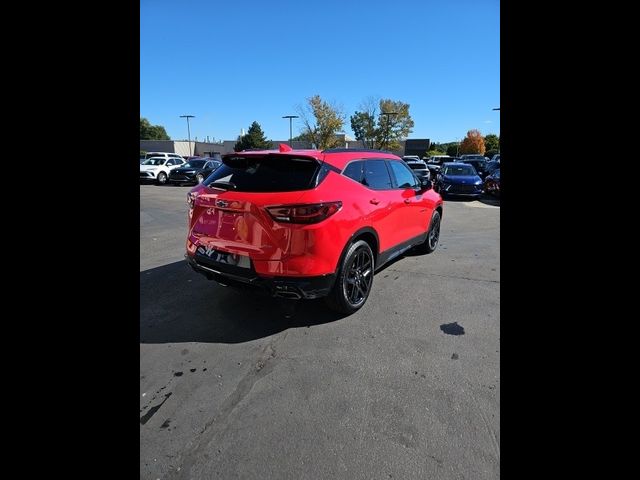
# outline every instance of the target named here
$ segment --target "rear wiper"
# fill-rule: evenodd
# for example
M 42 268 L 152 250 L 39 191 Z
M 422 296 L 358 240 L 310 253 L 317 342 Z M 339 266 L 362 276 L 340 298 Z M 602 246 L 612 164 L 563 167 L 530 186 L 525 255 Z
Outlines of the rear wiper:
M 235 190 L 237 187 L 234 183 L 225 181 L 216 181 L 211 183 L 207 186 L 214 188 L 219 188 L 229 190 Z

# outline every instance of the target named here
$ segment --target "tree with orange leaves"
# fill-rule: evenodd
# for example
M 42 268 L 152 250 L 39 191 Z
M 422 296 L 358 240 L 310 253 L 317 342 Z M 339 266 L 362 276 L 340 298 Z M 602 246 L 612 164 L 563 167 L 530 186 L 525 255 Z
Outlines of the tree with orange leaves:
M 477 154 L 484 155 L 486 149 L 485 147 L 484 138 L 478 129 L 473 129 L 468 131 L 466 136 L 461 143 L 460 148 L 460 154 Z

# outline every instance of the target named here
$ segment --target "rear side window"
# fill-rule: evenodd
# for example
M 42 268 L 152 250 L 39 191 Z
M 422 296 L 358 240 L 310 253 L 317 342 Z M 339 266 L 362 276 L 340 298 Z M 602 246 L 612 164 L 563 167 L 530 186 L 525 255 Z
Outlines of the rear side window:
M 390 176 L 386 164 L 385 160 L 368 160 L 364 162 L 364 170 L 362 183 L 366 186 L 375 190 L 391 189 L 393 188 Z
M 312 159 L 277 155 L 255 156 L 237 156 L 224 158 L 222 165 L 217 169 L 204 182 L 208 186 L 215 182 L 225 182 L 232 190 L 246 192 L 280 192 L 304 190 L 315 187 L 315 178 L 319 169 L 319 163 Z

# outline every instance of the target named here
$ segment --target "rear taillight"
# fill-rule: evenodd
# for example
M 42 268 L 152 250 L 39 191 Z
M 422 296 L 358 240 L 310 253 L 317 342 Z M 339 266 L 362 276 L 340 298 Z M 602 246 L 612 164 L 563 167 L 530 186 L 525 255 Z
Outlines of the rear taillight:
M 322 221 L 339 211 L 343 203 L 339 201 L 337 202 L 328 202 L 316 204 L 275 206 L 266 208 L 272 218 L 278 222 L 305 224 L 314 224 Z

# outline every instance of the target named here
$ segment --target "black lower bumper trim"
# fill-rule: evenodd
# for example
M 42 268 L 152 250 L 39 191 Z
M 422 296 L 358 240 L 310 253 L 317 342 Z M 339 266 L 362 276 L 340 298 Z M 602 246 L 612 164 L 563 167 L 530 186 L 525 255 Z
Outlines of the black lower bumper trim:
M 300 277 L 286 277 L 282 276 L 270 277 L 261 277 L 251 270 L 251 276 L 240 275 L 216 268 L 210 264 L 206 265 L 198 262 L 192 257 L 185 255 L 187 262 L 195 271 L 204 275 L 209 279 L 225 285 L 240 287 L 256 287 L 265 291 L 272 296 L 291 299 L 313 299 L 327 296 L 335 283 L 336 274 L 330 274 L 318 276 Z

